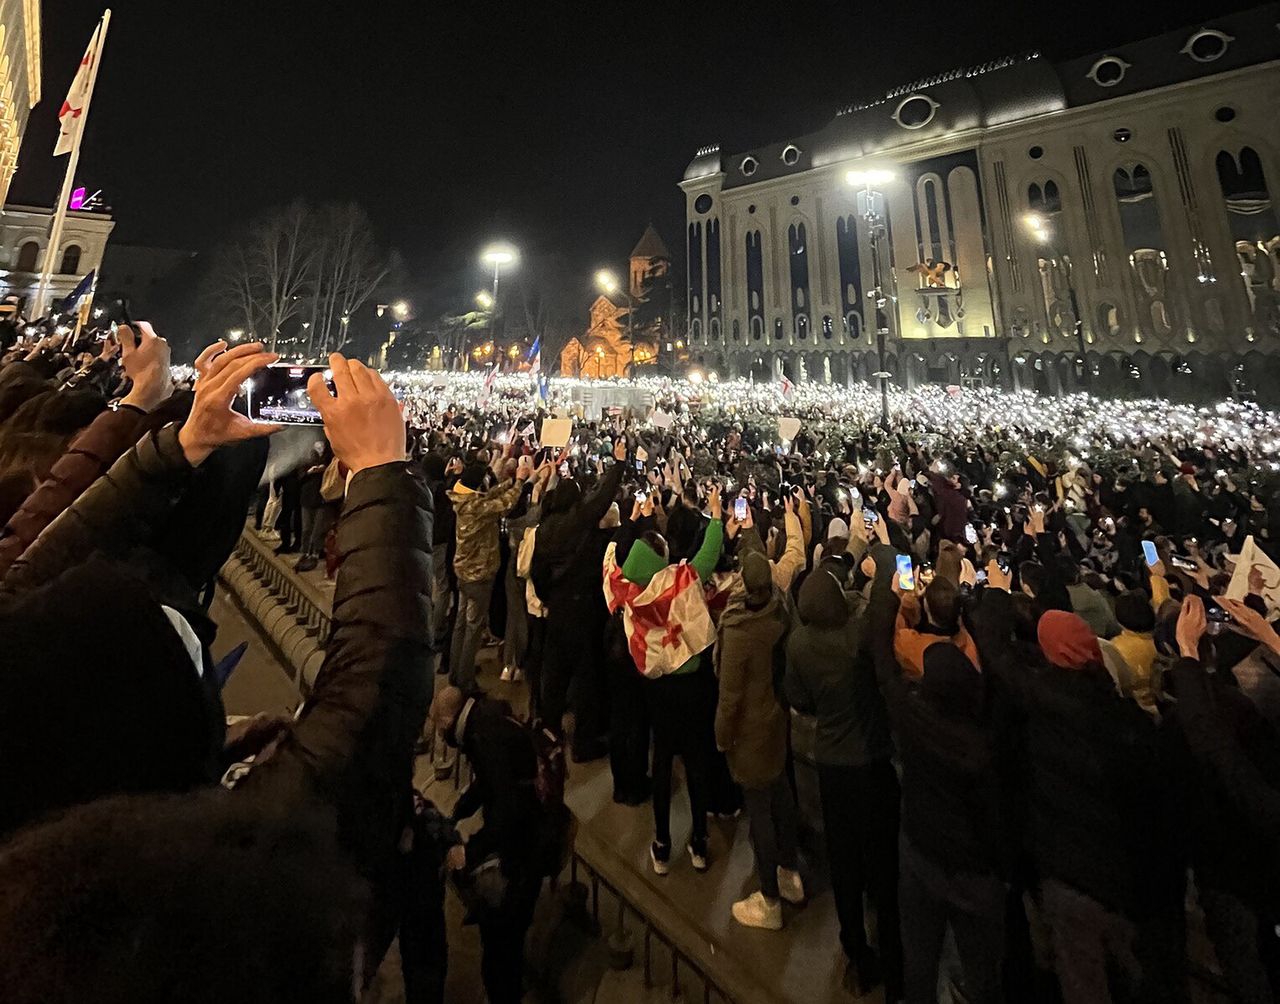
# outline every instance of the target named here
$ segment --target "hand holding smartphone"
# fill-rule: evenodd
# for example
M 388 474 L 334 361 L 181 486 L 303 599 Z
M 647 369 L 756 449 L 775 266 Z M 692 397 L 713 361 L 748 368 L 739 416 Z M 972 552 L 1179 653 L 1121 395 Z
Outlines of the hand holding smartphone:
M 896 570 L 899 588 L 904 592 L 915 592 L 915 576 L 911 556 L 899 554 L 896 559 Z

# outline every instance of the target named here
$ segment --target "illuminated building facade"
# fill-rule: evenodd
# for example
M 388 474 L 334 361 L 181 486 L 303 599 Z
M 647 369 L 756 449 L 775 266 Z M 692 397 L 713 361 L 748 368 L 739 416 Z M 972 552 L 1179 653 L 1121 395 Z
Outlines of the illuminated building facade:
M 18 162 L 18 156 L 30 112 L 41 99 L 41 21 L 39 0 L 0 0 L 0 206 L 5 202 Z
M 13 295 L 28 301 L 34 297 L 39 284 L 48 245 L 52 212 L 50 208 L 10 205 L 4 207 L 3 217 L 0 221 L 0 295 Z M 114 227 L 114 219 L 106 213 L 71 211 L 67 216 L 50 285 L 50 303 L 66 297 L 89 271 L 100 270 L 109 237 Z
M 622 377 L 633 371 L 642 373 L 684 349 L 684 342 L 673 334 L 671 320 L 676 307 L 671 286 L 671 254 L 651 224 L 629 256 L 628 288 L 603 293 L 591 304 L 588 329 L 582 336 L 571 338 L 560 354 L 561 375 L 599 378 Z
M 876 328 L 885 329 L 884 369 L 896 383 L 994 384 L 1052 392 L 1077 389 L 1214 397 L 1232 393 L 1280 394 L 1280 228 L 1270 186 L 1280 186 L 1280 146 L 1274 126 L 1280 107 L 1280 4 L 1271 4 L 1059 64 L 1033 52 L 925 79 L 847 108 L 815 133 L 732 154 L 711 146 L 699 151 L 681 183 L 687 206 L 689 341 L 692 361 L 727 376 L 845 381 L 870 380 L 881 367 Z M 867 295 L 878 262 L 885 303 L 879 322 Z M 873 184 L 850 185 L 849 172 L 888 172 Z M 877 241 L 870 236 L 873 221 L 884 221 Z

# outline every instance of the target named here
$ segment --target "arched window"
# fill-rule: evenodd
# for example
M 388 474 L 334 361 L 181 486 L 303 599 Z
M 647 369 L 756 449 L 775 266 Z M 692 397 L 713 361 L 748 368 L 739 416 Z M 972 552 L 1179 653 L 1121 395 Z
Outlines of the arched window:
M 713 314 L 719 313 L 722 298 L 721 283 L 720 225 L 718 218 L 712 218 L 707 221 L 706 238 L 706 268 L 708 313 Z
M 757 230 L 747 232 L 745 240 L 746 246 L 746 280 L 748 292 L 749 322 L 754 332 L 754 320 L 759 317 L 762 331 L 764 323 L 762 306 L 764 299 L 764 276 L 761 232 Z
M 739 320 L 734 319 L 732 323 L 732 339 L 735 343 L 740 342 L 741 337 Z
M 1139 328 L 1149 334 L 1168 335 L 1174 328 L 1173 307 L 1167 294 L 1167 258 L 1160 214 L 1150 171 L 1140 162 L 1118 169 L 1113 174 L 1113 184 L 1125 245 L 1131 267 L 1134 286 L 1140 305 Z
M 831 340 L 833 336 L 833 319 L 828 315 L 824 315 L 821 324 L 822 335 L 825 340 Z
M 1254 148 L 1245 146 L 1237 153 L 1221 150 L 1215 160 L 1228 220 L 1255 329 L 1272 334 L 1280 334 L 1280 305 L 1276 304 L 1273 289 L 1275 268 L 1273 248 L 1280 231 L 1261 160 Z
M 60 274 L 78 274 L 82 252 L 79 246 L 74 244 L 69 246 L 64 250 L 59 270 Z
M 720 321 L 718 317 L 712 317 L 709 322 L 708 328 L 709 332 L 709 336 L 712 341 L 719 341 L 721 330 Z
M 23 244 L 19 251 L 15 268 L 18 272 L 35 272 L 39 253 L 39 244 L 33 240 Z
M 758 315 L 753 315 L 750 320 L 750 329 L 753 340 L 758 341 L 762 339 L 764 331 L 764 318 Z
M 806 225 L 798 220 L 789 227 L 788 235 L 791 290 L 791 306 L 793 317 L 793 326 L 799 337 L 804 337 L 800 332 L 800 321 L 808 307 L 809 295 L 809 276 Z M 806 335 L 808 321 L 805 316 Z
M 700 314 L 703 288 L 702 223 L 698 221 L 690 224 L 688 230 L 688 252 L 689 302 L 691 306 L 691 313 L 695 315 Z
M 836 227 L 837 251 L 840 275 L 842 306 L 845 312 L 860 306 L 861 298 L 859 291 L 862 285 L 860 271 L 860 266 L 855 217 L 851 214 L 837 219 Z
M 808 336 L 809 320 L 806 315 L 802 314 L 795 318 L 796 337 L 801 340 L 806 340 Z
M 784 327 L 782 319 L 779 317 L 774 320 L 774 338 L 777 342 L 783 340 L 784 336 Z

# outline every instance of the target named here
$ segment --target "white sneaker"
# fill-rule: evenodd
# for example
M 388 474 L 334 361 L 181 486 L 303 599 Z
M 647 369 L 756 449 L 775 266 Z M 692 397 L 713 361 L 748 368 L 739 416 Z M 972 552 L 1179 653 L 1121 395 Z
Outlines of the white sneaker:
M 656 841 L 651 843 L 650 852 L 650 856 L 654 872 L 659 876 L 666 876 L 670 870 L 669 860 L 670 856 L 670 847 L 664 847 L 660 845 Z
M 778 866 L 777 875 L 779 894 L 782 899 L 793 904 L 800 904 L 804 902 L 806 897 L 802 880 L 799 872 Z
M 705 850 L 700 853 L 691 842 L 687 846 L 690 862 L 694 870 L 698 872 L 706 872 L 709 867 L 708 856 Z
M 503 682 L 512 682 L 513 678 L 513 673 L 514 671 L 512 666 L 508 665 L 503 668 L 500 674 L 500 680 Z
M 761 892 L 757 891 L 746 898 L 734 903 L 732 907 L 732 915 L 737 922 L 745 926 L 777 931 L 783 928 L 783 919 L 780 901 L 769 902 Z
M 524 671 L 518 667 L 513 667 L 511 678 L 512 682 L 522 682 L 524 679 Z

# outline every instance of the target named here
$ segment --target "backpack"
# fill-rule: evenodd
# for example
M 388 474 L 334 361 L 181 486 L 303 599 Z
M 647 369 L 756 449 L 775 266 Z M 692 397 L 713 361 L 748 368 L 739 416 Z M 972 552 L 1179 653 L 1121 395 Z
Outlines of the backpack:
M 344 497 L 346 485 L 346 480 L 341 473 L 338 460 L 334 458 L 326 468 L 322 476 L 320 491 L 322 500 L 326 502 L 336 501 Z
M 541 810 L 534 834 L 534 861 L 538 874 L 553 878 L 561 873 L 567 865 L 577 824 L 564 802 L 564 794 L 567 769 L 565 748 L 562 740 L 538 720 L 532 720 L 526 726 L 535 757 L 536 769 L 533 786 Z

